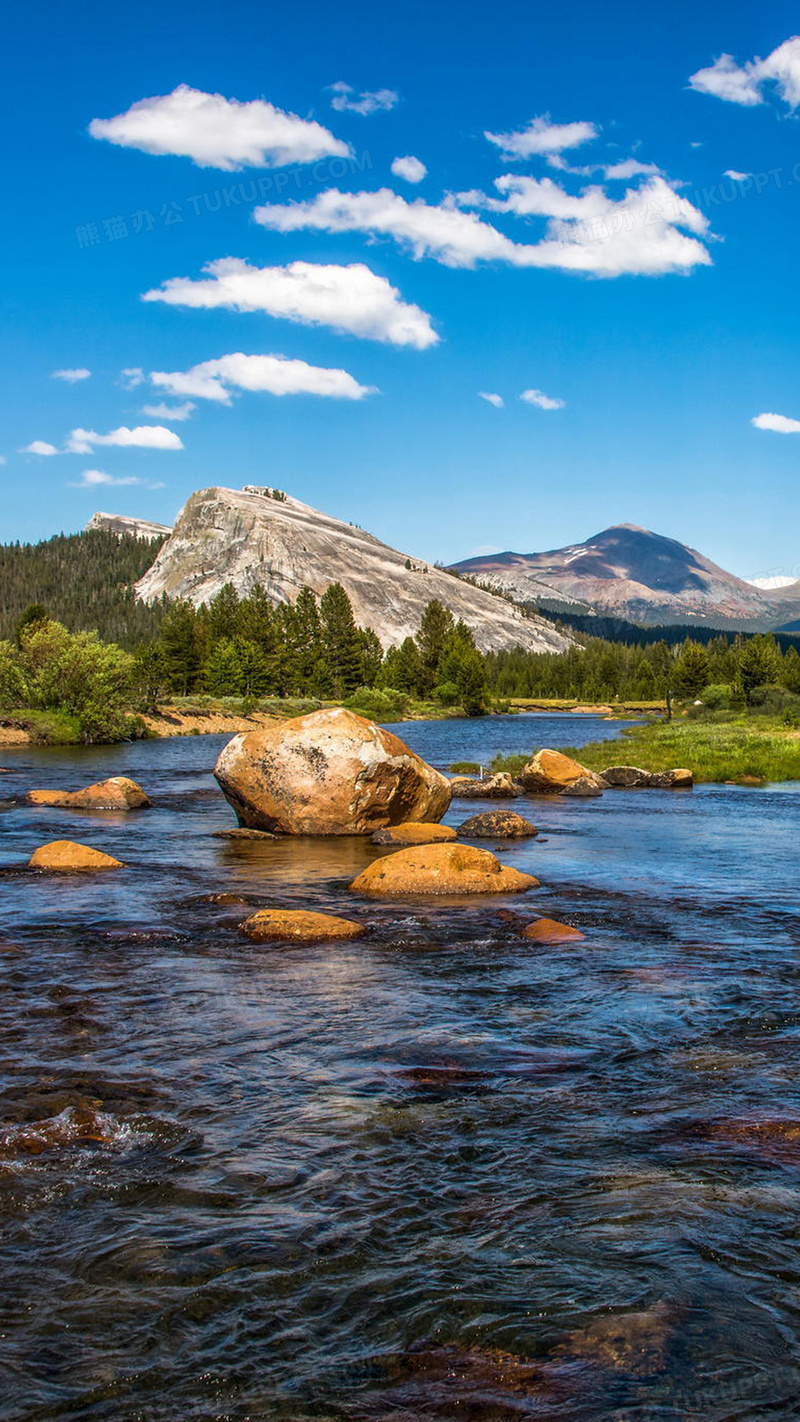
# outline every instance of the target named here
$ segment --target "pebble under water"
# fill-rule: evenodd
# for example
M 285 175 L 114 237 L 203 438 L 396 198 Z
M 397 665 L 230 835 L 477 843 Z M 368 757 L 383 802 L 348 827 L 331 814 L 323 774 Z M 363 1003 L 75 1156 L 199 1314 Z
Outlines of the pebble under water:
M 235 822 L 209 772 L 226 737 L 197 737 L 91 749 L 3 750 L 0 784 L 0 1413 L 4 1422 L 409 1422 L 413 1419 L 776 1422 L 800 1416 L 800 895 L 796 873 L 800 787 L 608 792 L 599 801 L 523 799 L 513 805 L 540 827 L 539 839 L 483 845 L 543 881 L 540 891 L 508 899 L 364 901 L 346 886 L 380 850 L 359 840 L 249 841 L 214 837 Z M 619 735 L 620 725 L 590 718 L 525 716 L 392 727 L 434 764 Z M 247 913 L 264 906 L 317 908 L 363 919 L 370 933 L 355 943 L 288 948 L 248 943 L 236 930 Z M 28 807 L 16 799 L 30 788 L 75 788 L 115 773 L 133 776 L 153 798 L 153 809 L 121 816 Z M 112 853 L 129 866 L 110 875 L 45 877 L 23 869 L 36 845 L 67 836 Z M 547 948 L 519 937 L 520 926 L 545 914 L 580 927 L 586 939 Z M 453 826 L 490 804 L 459 800 L 446 817 Z

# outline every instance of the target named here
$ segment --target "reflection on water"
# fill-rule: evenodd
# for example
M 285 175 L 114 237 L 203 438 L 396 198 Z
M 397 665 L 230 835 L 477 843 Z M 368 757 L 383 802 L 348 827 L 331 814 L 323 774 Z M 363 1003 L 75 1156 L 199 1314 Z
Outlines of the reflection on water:
M 234 822 L 209 773 L 224 738 L 199 737 L 114 748 L 4 751 L 3 802 L 33 787 L 73 788 L 110 774 L 131 774 L 153 796 L 153 810 L 123 817 L 10 805 L 0 813 L 0 950 L 2 1049 L 0 1152 L 0 1359 L 4 1421 L 144 1422 L 455 1418 L 643 1419 L 782 1422 L 797 1414 L 800 1163 L 800 905 L 795 864 L 800 802 L 797 789 L 609 792 L 599 801 L 520 801 L 541 838 L 498 846 L 502 859 L 541 878 L 543 888 L 524 899 L 452 903 L 359 901 L 346 885 L 378 851 L 359 840 L 242 842 L 214 837 Z M 587 718 L 508 717 L 403 726 L 399 733 L 437 765 L 618 734 L 619 726 Z M 371 933 L 355 944 L 283 949 L 242 941 L 236 927 L 252 906 L 324 907 L 366 920 Z M 42 878 L 21 870 L 35 845 L 54 837 L 76 837 L 122 858 L 130 867 L 104 878 Z M 550 949 L 519 938 L 519 926 L 538 913 L 567 918 L 587 939 Z M 470 800 L 451 807 L 452 825 L 486 806 Z

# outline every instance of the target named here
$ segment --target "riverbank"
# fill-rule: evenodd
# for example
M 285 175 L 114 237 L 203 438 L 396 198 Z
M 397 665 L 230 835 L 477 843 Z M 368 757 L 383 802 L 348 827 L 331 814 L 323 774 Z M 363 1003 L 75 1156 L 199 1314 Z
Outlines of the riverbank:
M 131 717 L 131 733 L 125 740 L 211 734 L 234 734 L 261 729 L 273 722 L 340 705 L 338 701 L 307 698 L 263 698 L 253 707 L 237 698 L 176 698 L 156 712 Z M 82 743 L 79 725 L 75 719 L 63 713 L 21 709 L 0 715 L 0 747 L 77 745 Z M 386 719 L 421 720 L 429 721 L 449 719 L 462 713 L 438 703 L 387 698 L 387 706 L 363 706 L 352 704 L 350 708 L 370 718 L 376 713 Z
M 628 719 L 642 715 L 659 716 L 666 714 L 667 709 L 666 700 L 652 700 L 618 701 L 613 703 L 584 703 L 574 699 L 562 698 L 527 698 L 511 697 L 508 704 L 512 712 L 558 712 L 609 717 L 615 719 Z
M 691 769 L 697 782 L 736 782 L 745 784 L 800 780 L 800 732 L 786 727 L 773 717 L 742 714 L 734 720 L 684 719 L 639 726 L 623 731 L 624 741 L 618 749 L 620 763 L 629 763 L 656 773 L 679 765 Z M 610 763 L 608 743 L 595 742 L 575 750 L 576 756 L 592 770 L 600 771 Z

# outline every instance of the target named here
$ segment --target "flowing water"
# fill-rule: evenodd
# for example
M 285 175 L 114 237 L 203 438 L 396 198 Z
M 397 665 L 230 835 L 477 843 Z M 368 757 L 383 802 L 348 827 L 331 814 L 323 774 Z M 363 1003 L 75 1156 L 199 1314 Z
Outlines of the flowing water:
M 223 1422 L 551 1418 L 582 1422 L 640 1419 L 780 1422 L 800 1415 L 800 1000 L 797 788 L 608 792 L 599 800 L 516 802 L 540 828 L 540 838 L 488 847 L 542 880 L 540 891 L 508 900 L 361 902 L 346 885 L 378 850 L 358 840 L 251 842 L 214 837 L 234 822 L 209 773 L 225 737 L 197 737 L 110 748 L 3 751 L 0 784 L 0 1415 L 4 1422 Z M 619 735 L 620 725 L 583 718 L 528 716 L 393 727 L 435 764 Z M 320 907 L 365 919 L 371 931 L 354 945 L 257 947 L 236 933 L 246 913 L 264 905 Z M 152 810 L 116 816 L 27 807 L 14 800 L 29 788 L 75 788 L 114 773 L 134 776 L 153 797 Z M 41 877 L 22 868 L 37 843 L 71 837 L 116 854 L 128 867 L 107 876 Z M 585 940 L 546 948 L 519 937 L 520 925 L 541 914 L 567 919 Z M 446 818 L 454 824 L 488 805 L 459 801 Z

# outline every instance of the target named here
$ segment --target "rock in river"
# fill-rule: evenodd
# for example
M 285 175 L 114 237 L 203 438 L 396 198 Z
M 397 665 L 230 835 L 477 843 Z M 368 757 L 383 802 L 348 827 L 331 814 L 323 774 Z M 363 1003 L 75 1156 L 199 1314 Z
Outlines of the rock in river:
M 454 894 L 521 893 L 538 886 L 538 879 L 503 864 L 487 850 L 460 844 L 439 844 L 406 849 L 377 859 L 358 875 L 350 887 L 357 892 L 385 895 L 421 894 L 426 895 Z
M 589 769 L 560 752 L 545 748 L 538 752 L 526 765 L 520 774 L 520 782 L 526 791 L 537 794 L 597 794 L 606 788 L 606 782 Z
M 258 911 L 240 925 L 240 932 L 252 941 L 259 942 L 277 941 L 316 942 L 331 940 L 346 940 L 360 937 L 366 930 L 363 925 L 337 916 L 308 911 L 270 909 Z
M 450 827 L 440 824 L 431 824 L 408 822 L 391 828 L 378 830 L 372 837 L 372 842 L 381 845 L 394 845 L 402 847 L 451 841 L 456 839 L 456 831 Z
M 650 772 L 634 766 L 613 766 L 602 771 L 602 778 L 610 786 L 617 788 L 691 788 L 693 784 L 693 773 L 687 769 L 677 769 L 661 772 Z
M 31 868 L 60 872 L 90 871 L 123 867 L 121 861 L 91 847 L 65 840 L 51 842 L 35 850 L 29 862 Z
M 276 723 L 266 728 L 234 737 L 222 751 L 214 773 L 241 826 L 292 835 L 369 835 L 379 829 L 409 821 L 438 822 L 451 802 L 449 781 L 412 752 L 399 738 L 344 708 L 334 708 Z
M 582 932 L 564 923 L 548 918 L 540 918 L 525 926 L 522 930 L 523 936 L 532 940 L 544 943 L 551 944 L 569 941 L 577 941 L 584 940 L 585 936 Z
M 449 782 L 452 798 L 513 798 L 521 793 L 521 788 L 508 773 L 502 772 L 482 779 L 465 776 L 455 777 Z
M 149 807 L 151 803 L 144 791 L 132 780 L 122 776 L 110 778 L 74 792 L 43 790 L 32 790 L 27 796 L 28 803 L 51 807 L 107 811 L 111 810 L 122 811 Z
M 517 813 L 504 810 L 498 810 L 475 815 L 463 822 L 458 828 L 458 835 L 463 838 L 519 838 L 535 836 L 539 833 L 532 823 Z

